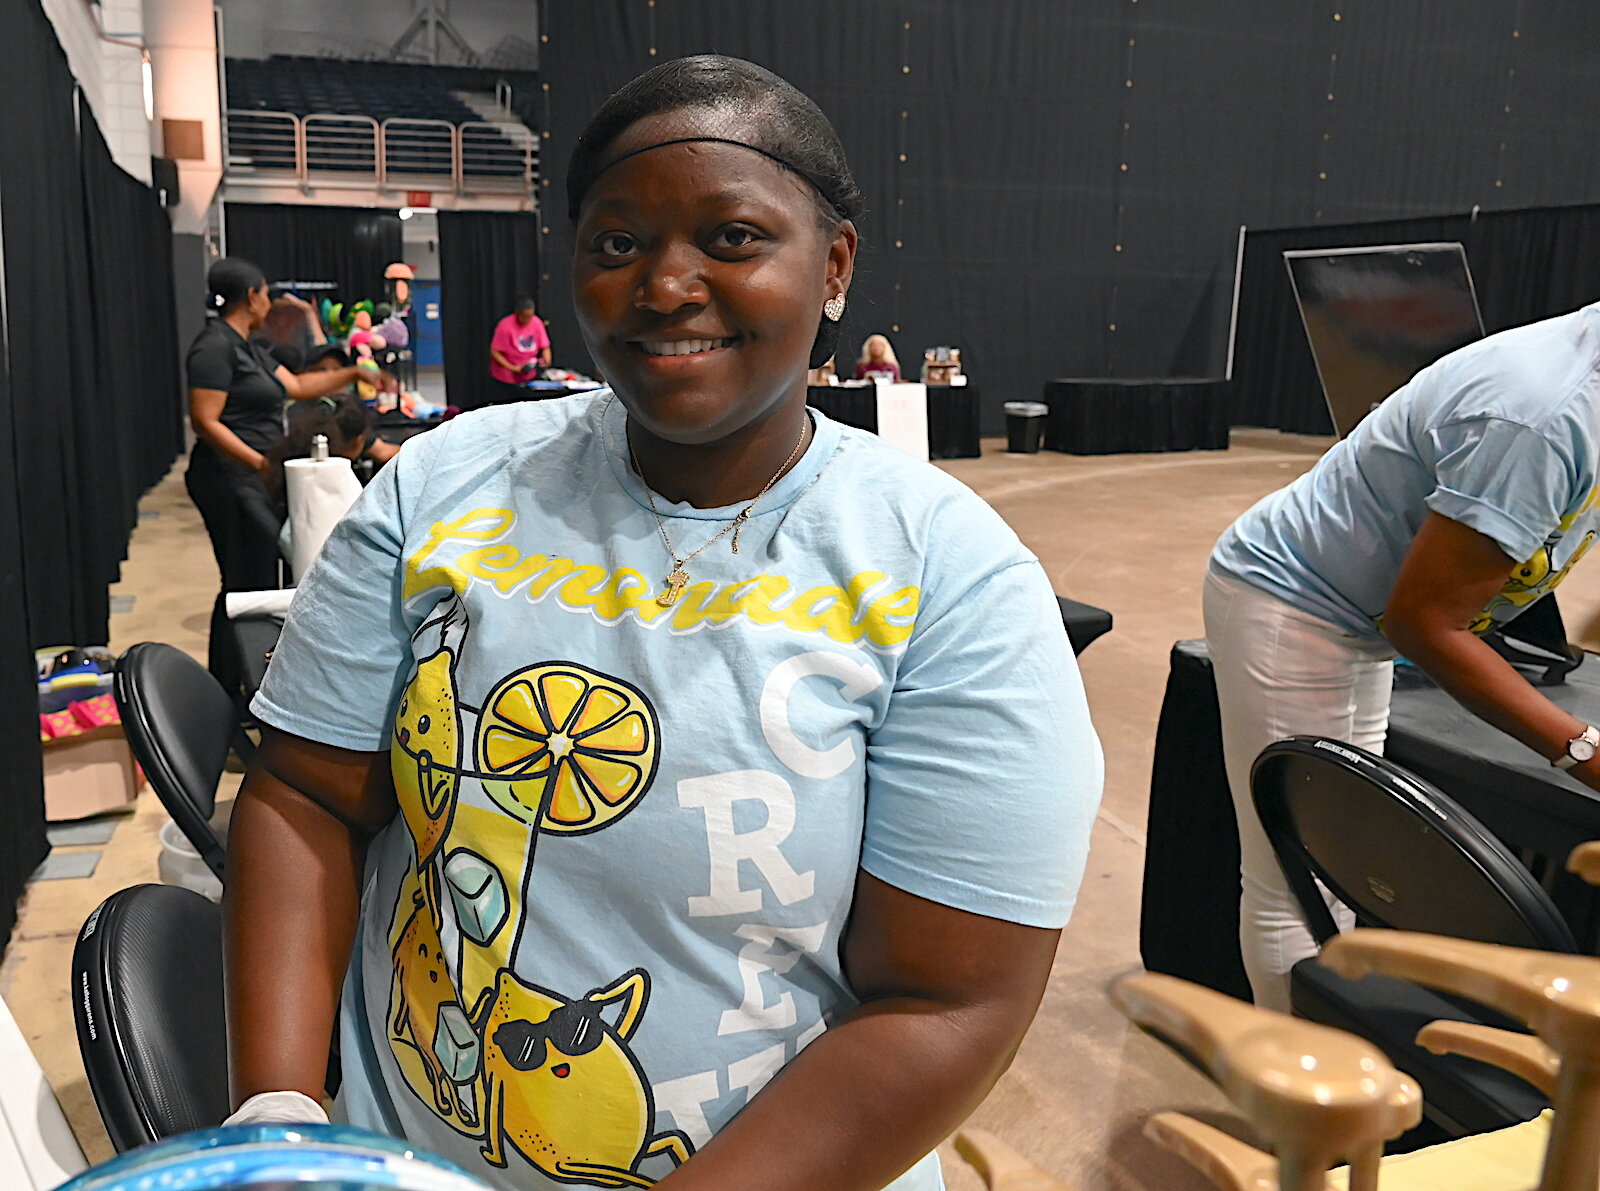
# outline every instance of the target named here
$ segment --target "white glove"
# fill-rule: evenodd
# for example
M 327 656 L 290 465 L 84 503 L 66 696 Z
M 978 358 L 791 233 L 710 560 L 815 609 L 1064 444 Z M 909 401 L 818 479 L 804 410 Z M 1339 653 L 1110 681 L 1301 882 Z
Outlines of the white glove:
M 301 1093 L 294 1091 L 276 1091 L 257 1094 L 248 1099 L 239 1109 L 223 1122 L 223 1126 L 267 1124 L 330 1124 L 329 1118 L 320 1104 Z

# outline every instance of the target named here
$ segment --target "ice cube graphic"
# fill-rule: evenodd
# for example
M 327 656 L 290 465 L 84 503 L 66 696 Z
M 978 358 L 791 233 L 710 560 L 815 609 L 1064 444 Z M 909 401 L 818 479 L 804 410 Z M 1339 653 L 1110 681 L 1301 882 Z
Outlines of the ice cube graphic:
M 466 849 L 458 849 L 449 855 L 444 866 L 444 874 L 450 888 L 450 894 L 460 928 L 464 935 L 478 945 L 487 945 L 504 925 L 509 909 L 504 882 L 496 868 L 481 857 Z
M 439 1007 L 433 1050 L 444 1071 L 453 1082 L 460 1084 L 472 1080 L 478 1071 L 480 1044 L 459 1004 L 453 1001 L 444 1003 Z

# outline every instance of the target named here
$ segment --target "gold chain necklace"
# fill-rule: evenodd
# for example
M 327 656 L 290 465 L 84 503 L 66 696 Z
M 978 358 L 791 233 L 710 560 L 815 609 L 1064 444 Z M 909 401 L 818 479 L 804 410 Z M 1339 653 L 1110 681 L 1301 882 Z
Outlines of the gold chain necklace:
M 631 461 L 644 486 L 648 502 L 661 538 L 674 566 L 664 581 L 667 588 L 657 597 L 658 606 L 669 607 L 674 604 L 691 579 L 685 569 L 686 564 L 727 534 L 732 533 L 732 553 L 739 554 L 739 531 L 757 504 L 795 462 L 805 441 L 811 418 L 806 415 L 800 435 L 790 455 L 750 502 L 737 513 L 730 523 L 694 551 L 680 558 L 668 534 L 665 521 L 658 509 L 631 442 L 628 443 Z

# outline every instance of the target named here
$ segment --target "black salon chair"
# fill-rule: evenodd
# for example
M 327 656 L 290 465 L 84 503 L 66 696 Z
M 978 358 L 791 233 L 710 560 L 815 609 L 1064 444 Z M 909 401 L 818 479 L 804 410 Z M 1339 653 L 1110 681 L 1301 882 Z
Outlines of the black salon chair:
M 230 749 L 248 762 L 255 748 L 240 726 L 232 699 L 205 668 L 177 648 L 158 643 L 135 644 L 118 660 L 112 688 L 130 748 L 167 812 L 219 880 L 224 880 L 225 846 L 211 825 L 216 803 L 216 792 Z
M 219 1125 L 229 1113 L 220 908 L 191 890 L 161 885 L 140 885 L 113 894 L 94 911 L 82 928 L 73 954 L 72 1000 L 79 1044 L 91 1091 L 113 1145 L 119 1153 L 182 1132 Z
M 1075 655 L 1081 655 L 1092 642 L 1111 630 L 1113 623 L 1112 614 L 1106 610 L 1058 595 L 1057 600 L 1064 624 Z
M 1379 756 L 1337 741 L 1302 735 L 1271 745 L 1256 759 L 1251 780 L 1254 802 L 1286 877 L 1319 945 L 1334 936 L 1337 928 L 1315 883 L 1319 881 L 1355 913 L 1360 925 L 1429 933 L 1537 950 L 1577 953 L 1574 937 L 1552 901 L 1517 858 L 1478 821 L 1434 786 Z M 1346 981 L 1312 959 L 1297 964 L 1291 975 L 1291 1001 L 1297 1015 L 1363 1036 L 1384 1050 L 1397 1067 L 1416 1078 L 1424 1091 L 1425 1118 L 1434 1128 L 1414 1139 L 1418 1143 L 1484 1132 L 1532 1118 L 1548 1104 L 1539 1091 L 1501 1070 L 1460 1057 L 1433 1055 L 1415 1043 L 1416 1032 L 1432 1020 L 1449 1019 L 1522 1029 L 1485 1008 L 1438 994 L 1407 982 L 1381 977 Z

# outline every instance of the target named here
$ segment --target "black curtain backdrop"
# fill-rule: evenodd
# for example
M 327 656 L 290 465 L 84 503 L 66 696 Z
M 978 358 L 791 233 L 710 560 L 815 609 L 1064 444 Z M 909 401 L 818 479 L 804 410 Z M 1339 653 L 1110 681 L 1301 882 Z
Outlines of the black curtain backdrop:
M 490 339 L 496 322 L 510 312 L 515 298 L 522 294 L 537 295 L 539 288 L 539 218 L 533 214 L 439 211 L 440 301 L 447 400 L 467 410 L 488 404 L 495 385 L 488 372 Z M 575 334 L 560 336 L 552 326 L 553 361 L 558 365 L 583 368 L 587 363 Z M 540 302 L 540 314 L 549 322 L 549 313 Z
M 1089 5 L 1047 0 L 810 0 L 595 0 L 542 4 L 543 166 L 550 179 L 544 300 L 558 345 L 573 340 L 567 269 L 570 243 L 562 198 L 566 159 L 577 134 L 604 96 L 644 69 L 675 56 L 709 50 L 753 58 L 814 97 L 835 123 L 872 209 L 843 334 L 852 349 L 870 332 L 886 332 L 911 368 L 925 346 L 954 342 L 985 397 L 990 432 L 1003 400 L 1036 397 L 1053 377 L 1218 376 L 1223 369 L 1237 229 L 1403 218 L 1438 211 L 1532 207 L 1592 201 L 1600 192 L 1592 100 L 1600 80 L 1600 5 L 1477 1 L 1408 5 L 1366 0 L 1307 6 L 1272 0 L 1207 0 Z
M 0 239 L 3 243 L 3 331 L 6 350 L 0 364 L 0 751 L 8 760 L 0 776 L 0 941 L 9 934 L 21 885 L 46 851 L 37 713 L 31 649 L 48 645 L 104 643 L 108 635 L 108 586 L 118 575 L 141 493 L 165 472 L 182 448 L 182 403 L 173 320 L 170 225 L 155 193 L 114 165 L 89 108 L 81 100 L 51 26 L 38 4 L 24 4 L 6 25 L 13 61 L 0 80 Z
M 382 209 L 238 203 L 226 203 L 224 221 L 226 252 L 252 261 L 265 272 L 269 280 L 332 281 L 340 287 L 334 300 L 348 305 L 363 299 L 382 301 L 385 292 L 384 271 L 389 264 L 404 260 L 401 222 L 396 211 Z
M 1329 434 L 1333 429 L 1282 255 L 1283 251 L 1453 240 L 1464 245 L 1486 331 L 1490 333 L 1572 310 L 1600 297 L 1600 204 L 1567 207 L 1495 211 L 1346 225 L 1252 231 L 1246 233 L 1231 397 L 1233 424 L 1269 427 L 1297 433 Z

